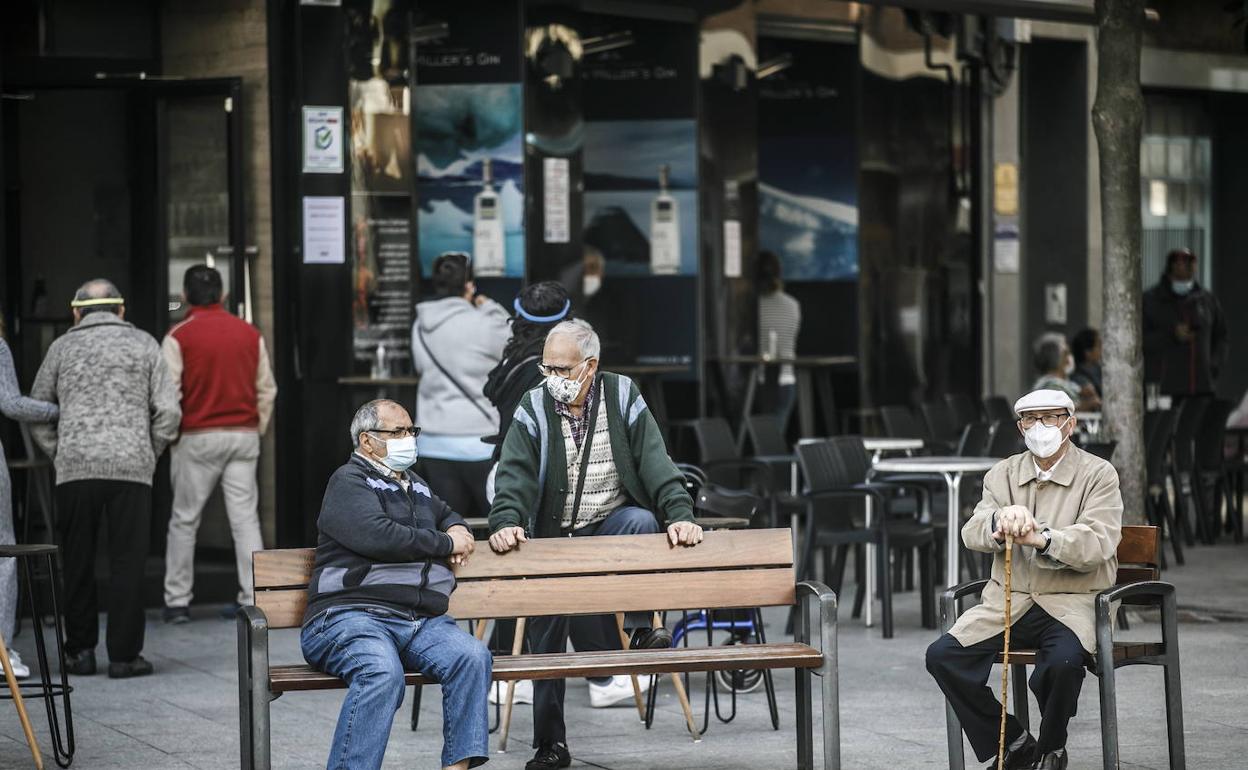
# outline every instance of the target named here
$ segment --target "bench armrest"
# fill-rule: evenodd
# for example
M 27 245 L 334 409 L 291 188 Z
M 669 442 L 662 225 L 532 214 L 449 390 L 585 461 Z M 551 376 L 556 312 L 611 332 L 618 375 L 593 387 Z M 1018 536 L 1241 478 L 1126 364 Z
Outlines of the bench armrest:
M 1130 598 L 1148 598 L 1156 601 L 1140 603 L 1159 604 L 1161 611 L 1162 641 L 1165 650 L 1164 655 L 1177 665 L 1178 655 L 1176 590 L 1174 585 L 1163 581 L 1141 581 L 1112 587 L 1098 594 L 1095 601 L 1095 627 L 1098 664 L 1102 670 L 1109 670 L 1114 666 L 1113 651 L 1113 625 L 1111 621 L 1116 611 L 1114 603 Z
M 980 579 L 970 581 L 948 588 L 941 593 L 940 601 L 941 609 L 941 622 L 942 630 L 946 632 L 951 628 L 958 615 L 957 604 L 959 600 L 967 596 L 980 594 L 988 583 L 989 579 Z
M 812 641 L 811 612 L 813 604 L 817 608 L 823 656 L 823 664 L 818 673 L 824 675 L 836 676 L 837 668 L 837 629 L 838 599 L 836 593 L 829 587 L 819 581 L 800 581 L 796 586 L 799 620 L 795 625 L 795 641 L 809 645 Z

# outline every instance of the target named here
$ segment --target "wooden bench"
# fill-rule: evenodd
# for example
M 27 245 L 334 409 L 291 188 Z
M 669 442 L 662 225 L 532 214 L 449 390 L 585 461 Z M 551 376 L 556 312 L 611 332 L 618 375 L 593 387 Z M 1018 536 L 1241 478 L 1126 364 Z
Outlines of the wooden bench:
M 823 584 L 807 581 L 795 585 L 789 529 L 707 532 L 704 542 L 694 548 L 670 547 L 665 534 L 584 538 L 534 539 L 509 554 L 497 555 L 482 542 L 468 564 L 457 569 L 458 586 L 451 599 L 449 613 L 458 620 L 471 620 L 694 609 L 729 609 L 799 605 L 795 642 L 663 649 L 514 655 L 495 658 L 492 677 L 497 681 L 783 668 L 796 670 L 798 768 L 813 770 L 812 675 L 821 676 L 824 767 L 840 768 L 839 715 L 836 646 L 837 596 Z M 238 619 L 241 767 L 270 769 L 270 702 L 286 692 L 345 688 L 344 681 L 301 664 L 270 665 L 268 631 L 301 627 L 314 554 L 313 549 L 258 551 L 252 556 L 256 606 L 243 608 Z M 407 674 L 406 684 L 432 683 L 418 672 Z M 820 635 L 822 650 L 811 645 L 812 631 Z
M 1117 554 L 1119 564 L 1116 586 L 1097 594 L 1095 608 L 1097 654 L 1087 668 L 1099 678 L 1103 770 L 1118 770 L 1119 760 L 1115 673 L 1117 668 L 1132 665 L 1163 666 L 1170 765 L 1171 770 L 1183 770 L 1185 761 L 1175 589 L 1173 585 L 1159 580 L 1161 548 L 1159 528 L 1150 526 L 1124 526 Z M 1159 606 L 1161 611 L 1161 641 L 1144 643 L 1115 640 L 1112 622 L 1115 601 L 1125 604 Z M 1023 727 L 1029 729 L 1027 674 L 1026 667 L 1035 663 L 1036 652 L 1032 650 L 1012 650 L 1010 654 L 1014 711 Z M 961 584 L 943 592 L 941 604 L 942 626 L 947 633 L 959 614 L 959 601 L 966 597 L 980 594 L 988 581 L 982 579 Z M 951 707 L 946 704 L 949 763 L 951 769 L 962 770 L 965 766 L 961 726 Z

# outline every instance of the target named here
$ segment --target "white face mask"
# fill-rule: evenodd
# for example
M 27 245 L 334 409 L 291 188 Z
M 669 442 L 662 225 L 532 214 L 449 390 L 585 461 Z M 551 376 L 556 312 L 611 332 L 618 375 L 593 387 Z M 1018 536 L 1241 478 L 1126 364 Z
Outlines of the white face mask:
M 1069 418 L 1058 426 L 1050 427 L 1038 422 L 1024 432 L 1024 441 L 1029 451 L 1037 458 L 1044 459 L 1053 456 L 1061 447 L 1064 441 L 1063 429 Z
M 1076 367 L 1074 362 L 1073 357 L 1067 357 L 1067 362 L 1064 368 L 1064 371 L 1067 377 L 1074 373 Z
M 583 278 L 583 294 L 588 298 L 596 294 L 602 288 L 602 277 L 598 275 L 585 275 Z
M 580 393 L 588 368 L 586 367 L 581 376 L 574 380 L 570 378 L 556 375 L 547 376 L 545 384 L 548 391 L 555 400 L 565 404 L 571 404 Z
M 414 465 L 418 458 L 416 438 L 412 435 L 396 439 L 386 439 L 386 445 L 387 453 L 386 457 L 380 459 L 381 463 L 395 472 L 402 472 Z

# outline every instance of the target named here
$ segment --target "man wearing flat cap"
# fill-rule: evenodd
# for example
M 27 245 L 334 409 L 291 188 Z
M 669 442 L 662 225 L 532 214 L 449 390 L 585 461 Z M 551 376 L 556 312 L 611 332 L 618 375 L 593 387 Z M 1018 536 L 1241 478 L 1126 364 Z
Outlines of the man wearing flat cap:
M 1076 427 L 1073 402 L 1063 391 L 1037 390 L 1017 400 L 1014 409 L 1028 450 L 999 462 L 984 478 L 982 499 L 962 529 L 963 542 L 969 550 L 994 554 L 991 578 L 983 591 L 981 604 L 963 614 L 951 630 L 927 648 L 926 664 L 956 713 L 980 762 L 997 756 L 1000 704 L 986 685 L 992 667 L 1003 646 L 1004 582 L 1004 541 L 1013 534 L 1011 622 L 1011 645 L 1038 650 L 1030 685 L 1040 705 L 1042 720 L 1038 738 L 1033 738 L 1011 714 L 1006 727 L 1006 769 L 1065 770 L 1068 761 L 1065 749 L 1068 721 L 1075 715 L 1088 657 L 1095 651 L 1094 604 L 1096 595 L 1115 584 L 1123 507 L 1117 473 L 1111 464 L 1076 447 L 1069 440 Z

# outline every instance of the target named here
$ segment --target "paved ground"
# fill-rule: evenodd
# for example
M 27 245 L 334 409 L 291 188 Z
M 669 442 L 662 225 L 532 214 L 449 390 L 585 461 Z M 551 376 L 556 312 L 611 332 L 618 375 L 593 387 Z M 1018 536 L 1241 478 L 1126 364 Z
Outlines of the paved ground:
M 102 677 L 78 679 L 73 699 L 78 753 L 74 768 L 225 768 L 238 766 L 238 728 L 234 626 L 216 618 L 215 607 L 202 607 L 194 623 L 168 628 L 150 614 L 146 654 L 158 668 L 155 677 L 118 682 Z M 1189 564 L 1165 575 L 1178 585 L 1181 605 L 1194 609 L 1181 626 L 1188 767 L 1239 768 L 1248 766 L 1248 656 L 1244 645 L 1248 614 L 1248 546 L 1222 546 L 1189 550 Z M 915 595 L 898 596 L 897 638 L 886 641 L 842 610 L 840 633 L 844 768 L 945 768 L 943 700 L 922 667 L 923 651 L 934 633 L 920 629 Z M 714 721 L 701 743 L 693 743 L 685 731 L 669 684 L 662 687 L 656 724 L 647 734 L 630 707 L 591 711 L 584 683 L 572 682 L 568 690 L 569 729 L 575 767 L 626 768 L 687 767 L 745 768 L 794 766 L 792 675 L 777 676 L 782 730 L 770 730 L 762 691 L 741 697 L 739 717 L 730 726 Z M 290 694 L 273 703 L 273 753 L 276 767 L 311 768 L 323 766 L 342 693 Z M 1160 671 L 1142 667 L 1119 671 L 1119 700 L 1124 768 L 1167 767 Z M 419 732 L 407 729 L 407 702 L 393 730 L 385 767 L 436 767 L 440 748 L 440 705 L 436 688 L 425 695 Z M 1072 768 L 1100 768 L 1096 679 L 1089 678 L 1071 734 Z M 13 710 L 0 702 L 0 769 L 32 766 Z M 530 708 L 519 706 L 514 721 L 510 752 L 492 755 L 491 768 L 523 768 L 531 729 Z M 273 634 L 273 659 L 278 663 L 298 660 L 297 638 L 290 631 Z M 1128 637 L 1143 640 L 1155 638 L 1157 626 L 1136 622 Z M 47 750 L 46 718 L 35 703 L 35 721 Z M 772 638 L 781 638 L 782 614 L 768 615 Z M 33 660 L 29 631 L 15 645 Z M 695 709 L 702 715 L 700 679 L 695 680 Z

